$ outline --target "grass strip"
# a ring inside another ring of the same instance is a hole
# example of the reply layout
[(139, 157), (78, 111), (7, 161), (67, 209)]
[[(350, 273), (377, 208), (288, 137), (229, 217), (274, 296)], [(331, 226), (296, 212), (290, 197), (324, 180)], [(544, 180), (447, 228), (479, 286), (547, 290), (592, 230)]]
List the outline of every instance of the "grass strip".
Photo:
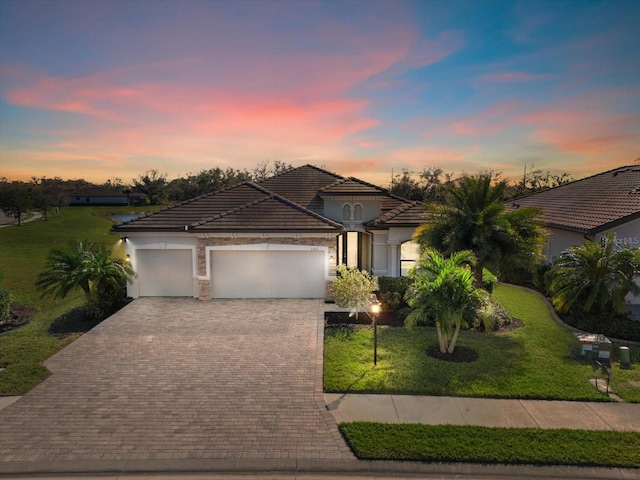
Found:
[(640, 468), (640, 433), (629, 432), (570, 430), (566, 429), (496, 428), (469, 426), (407, 424), (386, 424), (365, 422), (341, 423), (339, 428), (358, 459), (373, 460), (393, 460), (408, 461), (559, 465)]

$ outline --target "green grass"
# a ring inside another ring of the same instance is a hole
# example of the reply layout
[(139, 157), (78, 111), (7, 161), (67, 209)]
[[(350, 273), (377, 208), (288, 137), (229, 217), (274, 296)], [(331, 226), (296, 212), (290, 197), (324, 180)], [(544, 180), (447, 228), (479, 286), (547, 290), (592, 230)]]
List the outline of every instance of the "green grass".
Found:
[[(570, 332), (554, 322), (547, 305), (541, 297), (532, 291), (501, 284), (493, 295), (511, 314), (524, 322), (524, 326), (508, 333), (490, 334), (462, 331), (457, 344), (478, 351), (478, 361), (470, 363), (453, 363), (435, 359), (426, 355), (426, 347), (437, 344), (437, 336), (434, 328), (418, 328), (412, 331), (401, 328), (378, 328), (378, 366), (373, 367), (373, 333), (371, 328), (326, 329), (325, 337), (324, 387), (327, 392), (387, 393), (515, 398), (608, 401), (607, 397), (595, 389), (588, 381), (594, 374), (591, 365), (569, 355), (576, 347), (576, 340)], [(640, 381), (640, 368), (624, 371), (614, 366), (612, 389), (627, 401), (638, 401), (640, 389), (629, 384), (629, 380)]]
[(118, 236), (110, 233), (112, 223), (109, 214), (135, 210), (129, 207), (68, 207), (62, 209), (61, 217), (51, 216), (47, 221), (37, 220), (20, 226), (0, 228), (0, 268), (4, 275), (2, 284), (10, 290), (15, 302), (35, 307), (37, 312), (30, 324), (0, 336), (0, 367), (6, 368), (0, 374), (0, 396), (24, 394), (50, 374), (41, 363), (78, 336), (73, 335), (62, 338), (48, 333), (49, 326), (59, 316), (84, 303), (82, 292), (75, 293), (63, 300), (57, 300), (49, 297), (42, 299), (35, 289), (35, 282), (38, 275), (44, 268), (50, 248), (66, 246), (70, 240), (82, 240), (86, 239), (104, 244), (114, 249), (114, 254), (122, 254)]
[(630, 432), (528, 429), (494, 428), (467, 426), (397, 424), (355, 422), (340, 424), (340, 430), (358, 458), (369, 460), (394, 460), (444, 462), (565, 465), (636, 468), (640, 467), (640, 433)]

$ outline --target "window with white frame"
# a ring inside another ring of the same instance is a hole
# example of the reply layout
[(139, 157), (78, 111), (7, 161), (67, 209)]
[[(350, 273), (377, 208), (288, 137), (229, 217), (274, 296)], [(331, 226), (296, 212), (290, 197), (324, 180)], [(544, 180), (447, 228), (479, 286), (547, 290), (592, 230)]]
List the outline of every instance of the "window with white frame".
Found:
[(421, 252), (419, 244), (413, 241), (406, 241), (400, 245), (400, 273), (403, 277), (408, 275), (409, 270), (415, 266), (420, 256), (420, 252)]

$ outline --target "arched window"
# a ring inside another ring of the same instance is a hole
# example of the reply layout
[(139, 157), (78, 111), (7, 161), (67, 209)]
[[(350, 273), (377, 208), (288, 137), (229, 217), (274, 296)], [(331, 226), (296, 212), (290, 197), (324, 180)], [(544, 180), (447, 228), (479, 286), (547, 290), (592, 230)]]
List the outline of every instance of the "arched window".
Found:
[(362, 206), (359, 204), (355, 204), (353, 207), (353, 220), (356, 221), (362, 221)]
[(343, 207), (343, 220), (345, 221), (349, 221), (351, 218), (351, 205), (349, 204), (344, 204)]

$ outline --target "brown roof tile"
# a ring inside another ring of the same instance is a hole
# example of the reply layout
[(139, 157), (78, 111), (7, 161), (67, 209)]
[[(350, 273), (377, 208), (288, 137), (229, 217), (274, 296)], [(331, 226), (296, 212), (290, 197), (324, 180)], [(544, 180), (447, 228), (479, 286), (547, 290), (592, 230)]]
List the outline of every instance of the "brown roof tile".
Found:
[(403, 203), (395, 208), (384, 213), (376, 219), (369, 222), (367, 226), (372, 228), (376, 228), (395, 226), (393, 227), (410, 226), (416, 226), (425, 223), (427, 220), (427, 215), (424, 206), (421, 202), (414, 201), (407, 203)]
[(627, 166), (618, 168), (547, 190), (522, 197), (507, 203), (507, 207), (511, 209), (522, 207), (537, 207), (543, 211), (542, 218), (549, 226), (564, 229), (588, 233), (597, 233), (640, 216), (640, 166)]

